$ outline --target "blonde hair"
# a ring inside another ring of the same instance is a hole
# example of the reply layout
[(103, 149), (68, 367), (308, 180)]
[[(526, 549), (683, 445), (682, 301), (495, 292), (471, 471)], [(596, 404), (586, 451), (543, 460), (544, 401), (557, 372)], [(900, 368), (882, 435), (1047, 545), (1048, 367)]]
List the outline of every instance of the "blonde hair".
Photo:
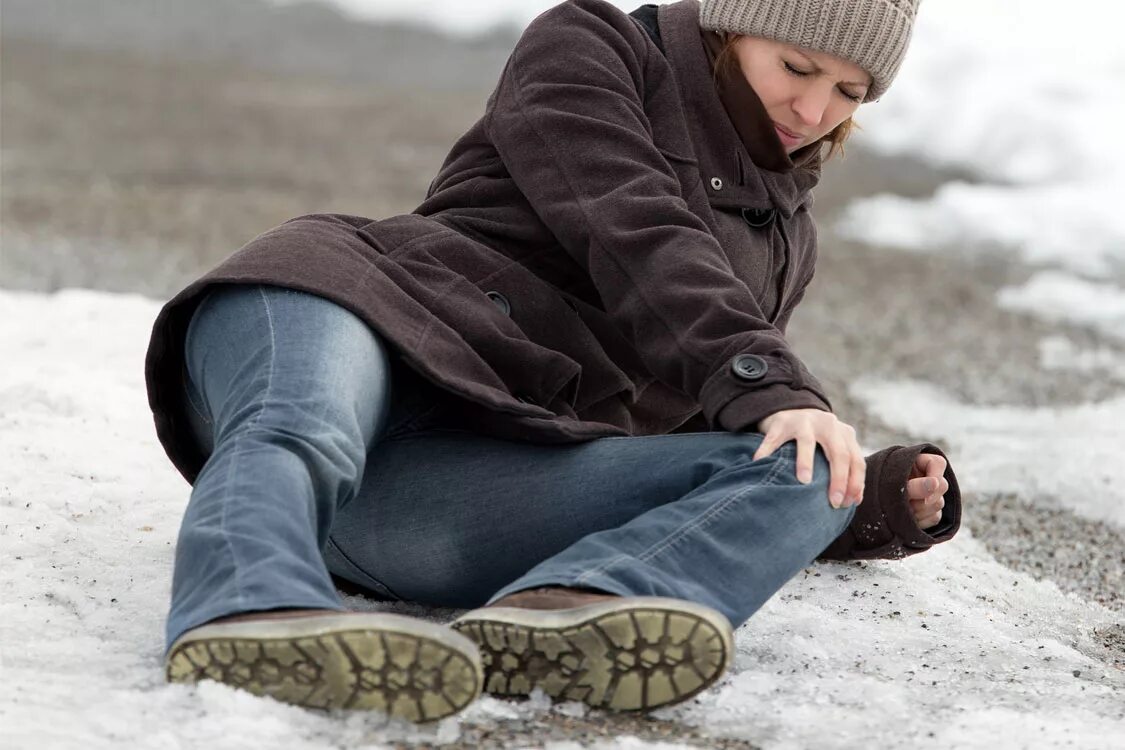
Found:
[[(828, 161), (838, 154), (844, 156), (844, 144), (855, 129), (859, 128), (853, 117), (849, 117), (817, 142), (823, 147), (819, 149), (811, 149), (794, 165), (799, 168), (817, 161)], [(725, 66), (727, 75), (743, 75), (734, 49), (736, 43), (744, 35), (730, 32), (718, 32), (723, 40), (723, 44), (715, 60), (713, 75), (717, 85), (720, 72)], [(824, 143), (830, 145), (827, 155), (822, 155)]]

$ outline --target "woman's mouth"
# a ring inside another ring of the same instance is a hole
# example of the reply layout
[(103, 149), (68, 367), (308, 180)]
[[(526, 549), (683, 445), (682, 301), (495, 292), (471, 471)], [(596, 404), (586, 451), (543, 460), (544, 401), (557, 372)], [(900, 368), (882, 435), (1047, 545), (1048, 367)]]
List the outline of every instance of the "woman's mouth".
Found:
[(786, 129), (782, 126), (774, 122), (775, 129), (784, 145), (788, 147), (794, 146), (799, 144), (804, 141), (804, 137), (797, 135)]

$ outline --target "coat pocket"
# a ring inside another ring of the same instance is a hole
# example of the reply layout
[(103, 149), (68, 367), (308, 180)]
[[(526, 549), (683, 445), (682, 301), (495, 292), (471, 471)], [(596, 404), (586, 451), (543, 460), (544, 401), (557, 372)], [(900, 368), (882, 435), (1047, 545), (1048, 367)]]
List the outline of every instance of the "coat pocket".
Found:
[(472, 372), (482, 363), (490, 372), (489, 385), (497, 389), (506, 409), (541, 417), (550, 415), (550, 405), (557, 397), (574, 398), (582, 367), (568, 356), (528, 337), (518, 324), (499, 309), (494, 295), (490, 296), (463, 274), (444, 263), (441, 257), (450, 253), (461, 253), (460, 263), (475, 262), (477, 276), (497, 258), (486, 251), (474, 254), (470, 250), (477, 244), (454, 232), (439, 232), (400, 246), (387, 256), (387, 262), (393, 263), (398, 282), (424, 309), (427, 317), (419, 321), (421, 332), (410, 353), (412, 357), (426, 359), (431, 368), (440, 372), (443, 380), (479, 380)]
[[(519, 263), (512, 262), (504, 268), (478, 281), (476, 285), (493, 304), (498, 315), (508, 317), (529, 340), (576, 363), (579, 369), (579, 377), (556, 395), (576, 412), (613, 395), (620, 394), (629, 402), (635, 401), (637, 385), (627, 372), (620, 368), (606, 346), (606, 335), (596, 335), (576, 308), (584, 303), (568, 297)], [(627, 352), (613, 352), (619, 356)]]

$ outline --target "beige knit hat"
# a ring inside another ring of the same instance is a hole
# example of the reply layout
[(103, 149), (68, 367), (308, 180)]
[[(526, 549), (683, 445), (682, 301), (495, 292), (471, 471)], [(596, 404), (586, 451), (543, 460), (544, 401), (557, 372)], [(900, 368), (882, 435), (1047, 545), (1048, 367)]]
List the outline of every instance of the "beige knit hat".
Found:
[(701, 0), (700, 25), (706, 29), (763, 37), (830, 54), (853, 62), (871, 74), (874, 80), (864, 101), (876, 100), (885, 93), (899, 70), (912, 34), (914, 20), (921, 0)]

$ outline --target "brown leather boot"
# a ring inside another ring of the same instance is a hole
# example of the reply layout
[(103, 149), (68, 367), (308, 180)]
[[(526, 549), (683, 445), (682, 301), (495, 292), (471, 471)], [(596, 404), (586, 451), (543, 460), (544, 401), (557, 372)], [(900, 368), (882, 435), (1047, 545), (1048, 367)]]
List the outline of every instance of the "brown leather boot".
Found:
[(602, 592), (550, 585), (516, 592), (458, 618), (450, 625), (480, 646), (484, 667), (484, 691), (500, 696), (527, 695), (537, 688), (560, 700), (577, 700), (594, 707), (615, 710), (646, 710), (687, 700), (716, 682), (729, 666), (733, 655), (733, 634), (729, 621), (715, 609), (675, 598), (618, 596)]
[(563, 609), (620, 597), (610, 593), (586, 589), (557, 586), (546, 586), (518, 591), (508, 595), (487, 606), (494, 607), (510, 607), (545, 610)]
[(479, 650), (471, 640), (449, 628), (416, 618), (381, 612), (359, 612), (317, 609), (285, 609), (242, 613), (221, 617), (184, 632), (171, 647), (165, 660), (166, 680), (175, 683), (192, 683), (206, 678), (277, 700), (314, 709), (372, 709), (417, 722), (435, 721), (460, 711), (480, 694), (484, 677)]

